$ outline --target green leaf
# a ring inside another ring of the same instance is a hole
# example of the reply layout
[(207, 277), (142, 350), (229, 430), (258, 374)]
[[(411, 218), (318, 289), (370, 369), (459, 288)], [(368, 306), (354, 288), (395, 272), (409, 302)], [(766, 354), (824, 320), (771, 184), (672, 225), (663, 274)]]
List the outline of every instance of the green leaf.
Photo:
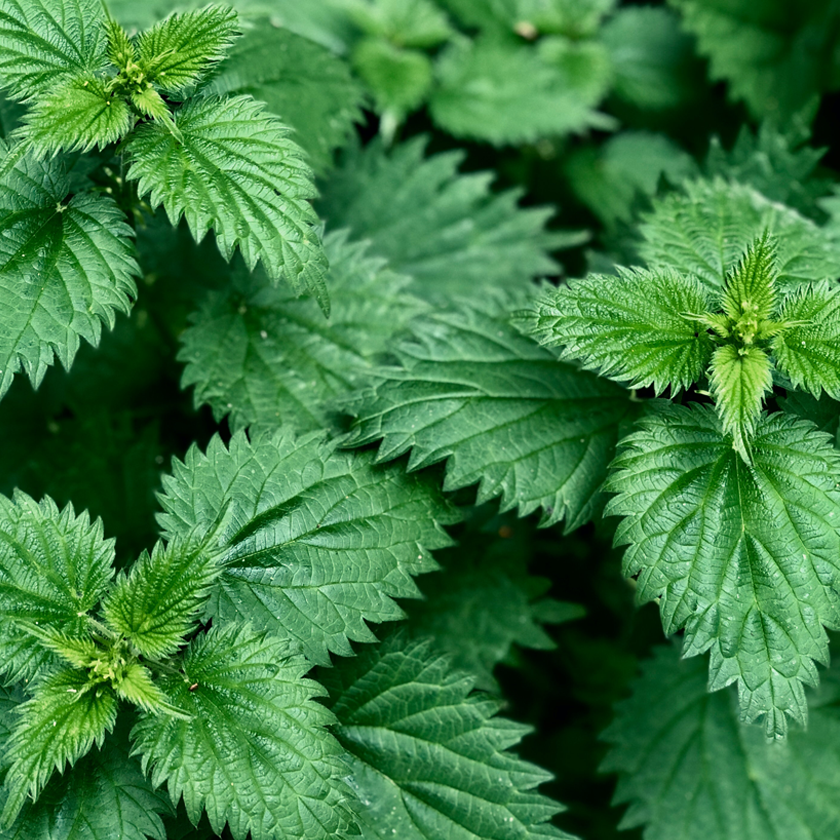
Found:
[[(80, 192), (67, 199), (71, 187), (62, 161), (37, 162), (27, 155), (0, 180), (0, 364), (0, 397), (6, 393), (16, 372), (23, 368), (36, 387), (40, 383), (55, 354), (68, 369), (83, 338), (95, 346), (99, 340), (103, 321), (112, 329), (117, 311), (128, 312), (131, 296), (137, 293), (132, 278), (139, 271), (133, 257), (130, 228), (113, 200), (90, 192)], [(6, 145), (0, 143), (0, 155), (8, 153)]]
[(600, 37), (607, 49), (612, 63), (614, 80), (612, 94), (622, 101), (640, 109), (658, 111), (680, 108), (697, 100), (701, 91), (703, 68), (694, 55), (693, 42), (688, 34), (681, 32), (679, 17), (667, 8), (648, 6), (627, 6), (618, 10), (602, 27)]
[(818, 398), (823, 391), (833, 398), (840, 398), (840, 296), (836, 285), (827, 281), (808, 287), (804, 287), (797, 293), (786, 298), (781, 308), (779, 320), (790, 325), (774, 338), (772, 347), (774, 359), (780, 371), (789, 378), (795, 387), (806, 390)]
[(107, 732), (112, 730), (116, 719), (117, 699), (109, 687), (89, 685), (87, 673), (75, 669), (55, 672), (35, 687), (33, 697), (18, 707), (19, 718), (12, 731), (8, 747), (12, 762), (4, 783), (8, 793), (0, 820), (7, 828), (15, 820), (29, 795), (35, 800), (55, 769), (63, 772), (66, 763), (73, 764), (90, 750), (95, 743), (101, 745)]
[(0, 641), (3, 668), (10, 682), (32, 676), (44, 662), (47, 654), (34, 636), (14, 627), (14, 620), (25, 621), (62, 632), (73, 638), (84, 638), (87, 624), (85, 615), (96, 606), (108, 585), (112, 574), (113, 540), (104, 540), (101, 521), (91, 524), (87, 514), (75, 515), (70, 505), (60, 512), (52, 500), (46, 497), (39, 504), (23, 493), (16, 492), (12, 501), (0, 496), (0, 616), (3, 620)]
[(547, 578), (530, 575), (527, 570), (533, 547), (535, 526), (530, 520), (517, 521), (509, 515), (483, 522), (478, 514), (470, 523), (458, 545), (437, 553), (436, 557), (443, 567), (442, 572), (424, 577), (421, 582), (424, 599), (408, 604), (408, 632), (414, 637), (434, 637), (436, 648), (448, 654), (454, 667), (465, 670), (476, 678), (476, 688), (501, 693), (492, 673), (497, 664), (516, 662), (518, 647), (547, 650), (557, 647), (541, 625), (556, 624), (582, 617), (585, 611), (580, 606), (544, 597), (551, 584)]
[(330, 263), (331, 318), (327, 321), (312, 298), (297, 298), (285, 287), (272, 287), (263, 275), (235, 271), (228, 288), (209, 297), (204, 306), (192, 317), (192, 324), (181, 336), (183, 346), (177, 358), (187, 363), (181, 386), (196, 385), (195, 404), (210, 403), (218, 421), (228, 415), (231, 426), (237, 430), (253, 423), (274, 426), (289, 422), (301, 431), (322, 429), (332, 421), (330, 402), (359, 384), (394, 335), (404, 328), (410, 319), (429, 307), (407, 291), (408, 279), (383, 269), (384, 260), (366, 256), (367, 243), (351, 243), (345, 231), (326, 236), (325, 247)]
[(139, 707), (146, 712), (157, 714), (165, 714), (183, 720), (189, 720), (191, 716), (171, 703), (166, 695), (154, 681), (151, 671), (137, 662), (132, 662), (122, 667), (120, 674), (113, 681), (114, 690), (119, 698)]
[(228, 260), (237, 246), (250, 270), (261, 260), (273, 281), (283, 276), (297, 292), (308, 291), (315, 295), (323, 309), (329, 305), (324, 277), (327, 262), (315, 226), (318, 220), (307, 199), (315, 196), (310, 171), (303, 161), (300, 148), (287, 136), (288, 132), (278, 119), (264, 112), (264, 106), (247, 96), (192, 98), (175, 115), (176, 124), (184, 139), (180, 143), (165, 126), (156, 121), (139, 127), (126, 144), (126, 155), (130, 165), (127, 178), (138, 181), (139, 195), (151, 194), (151, 204), (164, 206), (171, 223), (176, 224), (183, 215), (198, 242), (212, 227), (218, 246)]
[(723, 434), (733, 434), (733, 447), (749, 462), (751, 438), (762, 407), (764, 396), (772, 390), (772, 366), (769, 355), (762, 349), (755, 347), (738, 347), (729, 344), (717, 347), (712, 358), (710, 378), (711, 389), (721, 418)]
[(418, 596), (412, 576), (437, 568), (428, 551), (451, 544), (441, 527), (456, 518), (430, 480), (405, 475), (402, 469), (374, 467), (371, 454), (336, 453), (319, 433), (296, 438), (287, 427), (277, 432), (256, 434), (250, 444), (243, 433), (235, 434), (228, 450), (216, 436), (204, 456), (193, 446), (184, 463), (174, 462), (172, 477), (165, 477), (160, 522), (168, 538), (196, 529), (196, 539), (215, 528), (214, 541), (224, 567), (208, 606), (209, 614), (223, 621), (250, 621), (292, 641), (314, 662), (329, 663), (328, 651), (351, 655), (348, 639), (367, 642), (376, 640), (367, 623), (401, 619), (403, 612), (392, 599)]
[(362, 122), (361, 106), (363, 91), (361, 85), (352, 77), (348, 64), (322, 47), (292, 32), (261, 22), (236, 41), (228, 56), (202, 91), (220, 95), (248, 94), (265, 103), (269, 111), (279, 116), (295, 130), (295, 139), (308, 154), (311, 164), (317, 170), (322, 171), (331, 167), (334, 148), (346, 144), (356, 122)]
[(474, 296), (479, 288), (524, 288), (531, 277), (556, 273), (559, 267), (547, 252), (585, 242), (586, 234), (545, 231), (544, 226), (554, 212), (549, 208), (519, 208), (520, 190), (491, 193), (492, 174), (488, 172), (461, 174), (457, 171), (465, 156), (460, 150), (424, 158), (426, 138), (415, 138), (386, 152), (381, 143), (373, 142), (362, 151), (358, 147), (347, 150), (343, 163), (323, 185), (318, 210), (332, 228), (350, 226), (355, 237), (371, 239), (373, 252), (388, 259), (391, 269), (414, 278), (413, 291), (437, 302), (451, 300), (453, 293)]
[(382, 439), (377, 457), (381, 461), (395, 458), (410, 450), (410, 471), (447, 459), (445, 490), (453, 490), (478, 483), (478, 504), (501, 495), (502, 510), (517, 508), (522, 516), (543, 507), (543, 524), (555, 524), (565, 517), (568, 531), (588, 521), (597, 505), (599, 491), (619, 433), (619, 426), (630, 410), (629, 395), (618, 387), (557, 361), (556, 356), (508, 327), (505, 318), (473, 307), (414, 320), (414, 339), (395, 348), (401, 367), (381, 368), (374, 374), (380, 383), (344, 402), (345, 409), (356, 417), (347, 444), (358, 445)]
[(586, 368), (598, 370), (604, 376), (629, 383), (634, 389), (652, 386), (659, 395), (670, 385), (674, 394), (688, 388), (702, 377), (712, 356), (713, 342), (698, 317), (709, 308), (706, 293), (697, 280), (670, 270), (656, 271), (619, 268), (617, 276), (593, 275), (548, 293), (538, 301), (536, 311), (529, 320), (526, 330), (545, 346), (562, 346), (560, 358), (581, 361)]
[(563, 165), (564, 172), (578, 198), (608, 226), (634, 221), (640, 206), (648, 206), (648, 201), (655, 196), (663, 178), (672, 184), (679, 184), (696, 174), (696, 164), (689, 154), (665, 136), (645, 131), (625, 130), (597, 146), (591, 145), (571, 150)]
[(132, 128), (136, 119), (126, 101), (107, 92), (105, 81), (91, 76), (75, 77), (38, 100), (27, 114), (25, 124), (20, 134), (31, 146), (38, 157), (51, 156), (60, 151), (70, 152), (77, 151), (87, 152), (96, 147), (101, 149), (122, 139)]
[(375, 650), (366, 650), (323, 675), (339, 725), (334, 729), (337, 739), (350, 755), (353, 788), (366, 806), (359, 814), (365, 840), (382, 840), (396, 836), (403, 840), (470, 840), (479, 836), (503, 840), (550, 837), (571, 839), (546, 822), (563, 807), (533, 789), (551, 778), (550, 774), (506, 751), (530, 731), (526, 726), (492, 716), (499, 710), (499, 703), (483, 694), (470, 694), (474, 679), (463, 673), (451, 672), (448, 658), (432, 652), (427, 641), (407, 642), (397, 636)]
[(101, 749), (80, 759), (74, 766), (72, 772), (50, 780), (36, 803), (27, 804), (11, 828), (0, 831), (0, 840), (147, 840), (165, 840), (166, 833), (159, 815), (169, 813), (171, 808), (166, 795), (155, 790), (142, 771), (139, 760), (129, 757), (128, 743), (111, 736)]
[(418, 108), (425, 100), (432, 87), (433, 77), (432, 62), (423, 52), (400, 48), (380, 38), (366, 38), (356, 45), (353, 52), (352, 61), (355, 71), (371, 90), (380, 112), (392, 112), (399, 121), (407, 113)]
[(367, 34), (387, 40), (398, 46), (421, 49), (434, 48), (447, 40), (453, 32), (445, 14), (430, 0), (349, 0), (345, 0), (348, 12), (355, 24)]
[(331, 714), (311, 699), (323, 692), (318, 684), (303, 677), (312, 666), (300, 656), (291, 656), (287, 646), (277, 639), (254, 634), (249, 628), (230, 626), (223, 630), (213, 629), (190, 644), (183, 662), (184, 677), (167, 677), (160, 680), (168, 694), (193, 717), (188, 721), (144, 713), (132, 732), (136, 751), (142, 755), (144, 771), (150, 771), (154, 786), (166, 781), (171, 798), (176, 802), (182, 795), (191, 820), (196, 825), (204, 808), (216, 834), (227, 824), (235, 840), (244, 840), (250, 830), (252, 840), (333, 840), (345, 826), (343, 768), (338, 758), (340, 749), (325, 727), (334, 722)]
[(102, 7), (99, 0), (62, 0), (59, 13), (54, 0), (0, 0), (0, 85), (14, 99), (29, 100), (50, 92), (56, 87), (74, 78), (87, 77), (103, 70), (107, 65), (106, 45), (102, 23)]
[(767, 231), (776, 241), (777, 290), (787, 293), (802, 284), (840, 275), (840, 253), (830, 234), (791, 209), (769, 200), (751, 188), (717, 178), (711, 181), (701, 180), (684, 184), (684, 193), (675, 193), (655, 202), (654, 209), (640, 228), (646, 241), (640, 246), (640, 254), (651, 266), (662, 267), (669, 266), (684, 274), (696, 274), (712, 294), (719, 294), (725, 284), (727, 275), (754, 241)]
[(805, 145), (811, 133), (795, 121), (792, 129), (788, 123), (781, 129), (772, 122), (764, 122), (755, 134), (746, 126), (742, 126), (735, 143), (729, 150), (724, 150), (718, 138), (713, 136), (704, 166), (708, 177), (717, 177), (751, 186), (771, 200), (785, 204), (806, 216), (821, 220), (820, 212), (815, 205), (816, 200), (830, 191), (831, 183), (829, 179), (818, 176), (815, 171), (826, 150)]
[(473, 41), (466, 39), (453, 42), (442, 55), (438, 65), (439, 84), (430, 100), (431, 114), (437, 126), (459, 138), (482, 140), (498, 146), (537, 141), (540, 137), (578, 132), (591, 128), (610, 128), (612, 119), (591, 110), (590, 103), (573, 88), (562, 71), (540, 57), (536, 50), (504, 40), (486, 37)]
[(836, 5), (829, 0), (818, 0), (805, 4), (792, 5), (780, 2), (753, 3), (748, 0), (669, 0), (682, 14), (683, 26), (696, 37), (699, 52), (709, 58), (710, 74), (714, 80), (727, 80), (731, 98), (745, 101), (754, 117), (770, 115), (783, 119), (801, 108), (802, 104), (831, 85), (834, 57), (833, 33), (840, 19)]
[[(602, 18), (611, 12), (616, 4), (616, 0), (516, 0), (517, 22), (524, 20), (533, 24), (540, 33), (556, 33), (564, 35), (571, 39), (578, 40), (596, 35), (599, 30)], [(444, 0), (448, 2), (468, 3), (472, 0)]]
[(140, 35), (138, 42), (138, 62), (146, 75), (146, 79), (162, 92), (175, 95), (182, 95), (198, 82), (209, 70), (212, 65), (222, 59), (236, 36), (238, 23), (236, 11), (228, 6), (211, 5), (200, 10), (173, 14)]
[(115, 631), (130, 641), (141, 655), (157, 659), (175, 653), (183, 643), (183, 637), (191, 630), (219, 572), (215, 557), (204, 540), (198, 541), (187, 536), (164, 545), (157, 542), (151, 554), (144, 553), (127, 574), (121, 574), (103, 602), (103, 610), (107, 623)]
[(778, 272), (775, 264), (776, 250), (776, 241), (765, 233), (750, 245), (740, 262), (729, 274), (722, 299), (722, 307), (727, 316), (733, 321), (748, 318), (760, 322), (769, 318), (774, 312), (776, 301), (775, 279)]
[(460, 22), (468, 27), (478, 27), (484, 29), (511, 31), (516, 20), (517, 10), (517, 0), (439, 0), (440, 5), (450, 11)]
[(834, 709), (811, 709), (808, 731), (792, 731), (786, 743), (768, 742), (758, 728), (738, 724), (737, 704), (729, 691), (707, 694), (705, 664), (702, 659), (679, 660), (677, 646), (656, 647), (653, 658), (645, 662), (630, 698), (617, 705), (615, 719), (602, 737), (613, 745), (600, 770), (620, 773), (614, 803), (630, 803), (619, 827), (625, 830), (645, 825), (644, 840), (766, 840), (773, 837), (788, 840), (833, 840), (840, 831), (840, 749), (840, 724)]
[(829, 648), (823, 627), (840, 628), (840, 606), (836, 593), (840, 575), (840, 491), (840, 455), (812, 424), (779, 414), (760, 416), (752, 443), (752, 464), (747, 466), (722, 435), (721, 423), (709, 406), (680, 407), (671, 405), (640, 421), (640, 430), (627, 437), (625, 451), (617, 457), (608, 488), (617, 495), (609, 502), (605, 513), (625, 516), (616, 533), (616, 543), (629, 545), (622, 565), (627, 576), (637, 575), (637, 597), (641, 603), (658, 599), (666, 634), (685, 628), (685, 656), (711, 650), (710, 691), (738, 682), (742, 718), (750, 722), (764, 714), (767, 734), (781, 738), (787, 730), (787, 717), (804, 724), (807, 713), (803, 685), (817, 683), (815, 661), (826, 662)]

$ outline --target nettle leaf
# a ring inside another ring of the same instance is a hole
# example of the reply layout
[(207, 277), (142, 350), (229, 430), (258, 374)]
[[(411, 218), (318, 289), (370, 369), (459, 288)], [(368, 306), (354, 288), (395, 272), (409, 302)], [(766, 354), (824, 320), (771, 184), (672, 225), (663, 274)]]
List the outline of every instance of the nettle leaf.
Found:
[(772, 115), (784, 118), (800, 109), (803, 103), (830, 86), (832, 62), (832, 43), (830, 34), (838, 22), (838, 9), (828, 0), (822, 0), (794, 6), (776, 3), (751, 4), (746, 2), (720, 3), (713, 0), (669, 0), (681, 12), (684, 27), (696, 37), (699, 52), (709, 58), (710, 74), (714, 80), (726, 79), (732, 98), (744, 100), (754, 116)]
[(531, 277), (557, 273), (558, 267), (548, 252), (582, 243), (587, 235), (581, 232), (547, 232), (544, 226), (554, 212), (549, 208), (519, 208), (520, 190), (511, 190), (495, 194), (491, 192), (492, 172), (461, 174), (457, 170), (465, 158), (462, 152), (454, 151), (423, 158), (428, 139), (420, 137), (394, 147), (388, 152), (380, 142), (347, 150), (342, 164), (322, 186), (317, 208), (332, 228), (350, 226), (355, 237), (372, 239), (374, 253), (387, 258), (392, 269), (415, 279), (411, 290), (435, 301), (449, 300), (457, 293), (475, 296), (477, 288), (523, 288)]
[(742, 127), (735, 143), (730, 149), (724, 150), (718, 137), (712, 137), (704, 168), (710, 177), (719, 177), (751, 186), (773, 201), (780, 202), (811, 218), (821, 218), (815, 202), (831, 190), (831, 181), (816, 174), (817, 167), (826, 150), (806, 145), (811, 132), (805, 127), (798, 130), (785, 123), (784, 131), (777, 125), (769, 121), (762, 124), (754, 134), (747, 125)]
[(703, 67), (694, 55), (694, 42), (688, 34), (681, 31), (679, 16), (668, 8), (649, 6), (626, 6), (617, 10), (603, 26), (599, 34), (609, 53), (614, 75), (612, 94), (621, 100), (637, 108), (654, 111), (679, 108), (698, 99), (703, 85)]
[(651, 265), (658, 268), (671, 267), (681, 273), (696, 275), (712, 294), (720, 294), (730, 270), (754, 241), (766, 232), (776, 241), (777, 290), (788, 293), (802, 284), (840, 275), (840, 253), (830, 234), (793, 210), (768, 199), (752, 188), (717, 178), (711, 181), (686, 182), (682, 193), (673, 193), (655, 202), (654, 211), (646, 217), (640, 229), (646, 241), (639, 246), (640, 255)]
[[(138, 273), (131, 241), (132, 233), (117, 205), (109, 198), (89, 192), (77, 193), (67, 202), (71, 187), (62, 161), (37, 162), (27, 155), (0, 179), (0, 377), (0, 397), (8, 391), (15, 373), (22, 368), (37, 387), (55, 356), (69, 369), (82, 338), (94, 345), (98, 343), (103, 322), (113, 329), (116, 312), (129, 312), (131, 295), (137, 294), (132, 277)], [(0, 143), (0, 155), (9, 153), (5, 145)]]
[(721, 419), (723, 434), (733, 434), (733, 445), (745, 459), (749, 459), (750, 441), (766, 394), (772, 391), (772, 364), (768, 355), (761, 349), (754, 347), (741, 348), (728, 344), (717, 348), (713, 354), (710, 372), (711, 391), (715, 399)]
[(424, 577), (421, 582), (424, 599), (405, 605), (408, 613), (407, 631), (414, 637), (434, 637), (436, 648), (449, 654), (453, 667), (467, 671), (476, 679), (476, 688), (500, 693), (500, 689), (493, 676), (494, 667), (501, 662), (509, 664), (517, 662), (517, 647), (547, 650), (557, 647), (543, 628), (543, 624), (556, 624), (582, 617), (585, 612), (581, 606), (544, 597), (550, 586), (549, 579), (528, 574), (527, 567), (531, 558), (534, 527), (529, 520), (515, 520), (508, 515), (494, 518), (489, 522), (473, 521), (457, 546), (436, 553), (436, 558), (442, 565), (442, 572)]
[(474, 41), (467, 39), (453, 41), (443, 54), (437, 67), (439, 84), (430, 98), (430, 110), (436, 125), (457, 137), (482, 140), (497, 145), (533, 142), (546, 135), (562, 135), (588, 129), (613, 127), (611, 118), (593, 111), (587, 98), (574, 88), (560, 68), (541, 58), (537, 50), (503, 39), (485, 37)]
[(722, 299), (722, 309), (729, 318), (734, 321), (747, 317), (759, 322), (770, 318), (774, 311), (776, 303), (776, 291), (775, 280), (778, 273), (776, 266), (776, 240), (771, 240), (766, 230), (747, 250), (737, 266), (728, 275)]
[(366, 649), (357, 656), (322, 674), (338, 723), (334, 734), (348, 753), (352, 774), (351, 784), (366, 807), (358, 813), (365, 840), (383, 840), (395, 836), (407, 840), (472, 840), (477, 837), (509, 838), (571, 838), (547, 822), (564, 807), (533, 790), (552, 775), (506, 751), (530, 731), (526, 726), (493, 716), (501, 704), (487, 695), (470, 694), (474, 679), (463, 672), (451, 672), (448, 658), (432, 651), (428, 641), (409, 641), (396, 636), (376, 649)]
[(209, 602), (208, 613), (224, 621), (250, 621), (284, 638), (290, 638), (313, 662), (329, 663), (328, 650), (348, 656), (353, 652), (347, 640), (376, 641), (367, 623), (401, 619), (404, 613), (392, 599), (418, 596), (412, 576), (437, 568), (429, 552), (452, 543), (440, 526), (456, 519), (431, 480), (405, 475), (402, 469), (375, 467), (371, 454), (336, 453), (320, 433), (295, 438), (287, 426), (278, 432), (257, 433), (250, 443), (243, 432), (235, 434), (228, 450), (216, 436), (204, 456), (193, 446), (184, 463), (174, 462), (172, 477), (165, 477), (160, 523), (169, 538), (194, 530), (196, 539), (213, 528), (223, 570)]
[(384, 114), (382, 124), (398, 122), (409, 112), (420, 107), (433, 87), (433, 66), (429, 57), (421, 51), (405, 49), (381, 38), (365, 38), (354, 47), (352, 58), (353, 68), (371, 91), (379, 112)]
[(108, 92), (104, 80), (91, 76), (74, 78), (39, 99), (27, 114), (21, 136), (30, 143), (35, 154), (39, 157), (49, 156), (63, 150), (67, 152), (78, 151), (87, 152), (95, 147), (102, 148), (123, 138), (133, 127), (136, 119), (126, 101)]
[(184, 216), (195, 238), (200, 241), (211, 227), (223, 256), (230, 260), (237, 245), (250, 270), (261, 260), (272, 281), (284, 277), (297, 292), (310, 291), (324, 309), (329, 300), (324, 279), (327, 264), (316, 228), (317, 217), (308, 201), (315, 193), (310, 171), (303, 161), (301, 149), (288, 137), (288, 131), (278, 119), (266, 113), (262, 104), (247, 96), (192, 98), (174, 116), (183, 141), (177, 140), (166, 126), (156, 121), (141, 125), (124, 146), (130, 166), (127, 177), (137, 181), (140, 196), (150, 193), (152, 205), (163, 205), (173, 225)]
[(752, 463), (746, 464), (723, 437), (720, 421), (709, 406), (682, 407), (671, 405), (640, 421), (640, 430), (625, 438), (626, 449), (616, 458), (608, 489), (617, 494), (607, 505), (606, 513), (625, 516), (616, 533), (617, 544), (628, 544), (623, 566), (626, 576), (638, 575), (637, 598), (642, 602), (658, 599), (666, 634), (685, 628), (685, 656), (711, 651), (710, 691), (738, 682), (742, 718), (750, 722), (764, 714), (767, 734), (782, 737), (787, 729), (787, 717), (804, 724), (807, 712), (803, 685), (818, 682), (814, 660), (825, 663), (829, 654), (824, 627), (840, 628), (840, 606), (836, 594), (840, 573), (840, 457), (828, 438), (809, 423), (780, 414), (760, 416), (752, 442)]
[(561, 346), (560, 358), (582, 361), (585, 368), (598, 370), (603, 376), (630, 383), (633, 388), (653, 387), (658, 395), (670, 385), (674, 393), (689, 387), (702, 377), (712, 357), (713, 341), (699, 319), (709, 307), (707, 293), (695, 278), (669, 270), (619, 269), (617, 277), (593, 274), (568, 286), (547, 292), (536, 304), (536, 311), (528, 317), (527, 331), (545, 346)]
[(177, 95), (185, 93), (206, 73), (212, 65), (222, 59), (233, 42), (237, 33), (238, 20), (236, 11), (228, 6), (211, 5), (199, 10), (172, 14), (140, 35), (137, 43), (139, 64), (144, 69), (148, 81), (165, 93)]
[(0, 632), (0, 653), (8, 682), (31, 677), (50, 655), (33, 636), (15, 627), (15, 621), (25, 621), (59, 631), (73, 637), (83, 637), (86, 627), (84, 615), (95, 607), (110, 582), (114, 552), (113, 540), (104, 540), (101, 521), (91, 523), (87, 514), (75, 515), (71, 505), (60, 512), (53, 501), (46, 497), (39, 503), (17, 490), (11, 501), (0, 495), (0, 616), (3, 620)]
[(446, 41), (452, 34), (452, 29), (445, 14), (430, 0), (351, 0), (346, 5), (349, 14), (355, 24), (367, 34), (377, 36), (409, 48), (430, 49)]
[(0, 820), (7, 827), (15, 820), (29, 795), (35, 800), (55, 769), (63, 772), (66, 762), (72, 764), (87, 753), (95, 743), (101, 745), (107, 732), (113, 729), (117, 710), (117, 699), (110, 687), (89, 685), (86, 671), (74, 669), (57, 671), (35, 686), (35, 695), (17, 708), (19, 718), (12, 731), (7, 748), (12, 761), (4, 782), (8, 793)]
[(780, 309), (779, 321), (792, 324), (773, 339), (773, 356), (780, 371), (791, 380), (794, 387), (804, 389), (818, 398), (823, 390), (835, 399), (840, 397), (840, 296), (836, 284), (824, 282), (803, 289), (787, 298)]
[(679, 184), (696, 175), (697, 165), (693, 158), (665, 135), (644, 131), (624, 130), (601, 142), (584, 145), (570, 150), (563, 163), (563, 171), (578, 198), (609, 227), (634, 222), (641, 204), (647, 204), (657, 193), (663, 178), (672, 184)]
[(401, 367), (380, 368), (374, 374), (379, 383), (342, 402), (346, 411), (356, 417), (346, 443), (355, 446), (382, 439), (376, 460), (393, 459), (410, 450), (410, 471), (447, 459), (445, 489), (453, 490), (478, 483), (478, 504), (500, 496), (503, 511), (517, 508), (522, 516), (543, 507), (543, 525), (555, 524), (565, 517), (568, 531), (587, 521), (597, 506), (600, 490), (619, 435), (619, 427), (632, 408), (627, 392), (588, 373), (558, 362), (555, 355), (517, 333), (498, 313), (469, 307), (416, 319), (411, 326), (415, 337), (394, 349)]
[(602, 736), (613, 745), (600, 769), (620, 774), (614, 803), (631, 803), (618, 828), (627, 829), (643, 826), (645, 840), (762, 840), (773, 837), (788, 840), (833, 840), (840, 831), (840, 749), (840, 723), (832, 709), (811, 709), (808, 731), (792, 731), (785, 742), (768, 742), (759, 728), (739, 724), (736, 699), (729, 691), (707, 694), (705, 662), (701, 659), (680, 660), (676, 645), (656, 647), (653, 658), (642, 664), (642, 675), (636, 680), (631, 697), (617, 705), (615, 719)]
[(440, 4), (454, 15), (460, 22), (468, 27), (478, 27), (484, 29), (501, 29), (508, 32), (516, 21), (518, 0), (440, 0)]
[(361, 85), (352, 77), (348, 64), (321, 46), (290, 31), (261, 22), (236, 41), (228, 56), (202, 92), (224, 95), (248, 94), (266, 103), (268, 110), (282, 118), (284, 122), (295, 129), (294, 138), (308, 154), (313, 168), (322, 171), (331, 167), (334, 149), (345, 144), (351, 135), (354, 123), (362, 121), (361, 107), (363, 92)]
[(108, 63), (102, 17), (102, 7), (99, 0), (62, 0), (59, 9), (53, 0), (0, 0), (0, 86), (14, 99), (29, 100), (50, 92), (57, 86), (73, 78), (87, 77), (104, 69)]
[(213, 629), (189, 644), (182, 666), (185, 676), (164, 677), (160, 681), (169, 695), (192, 716), (188, 721), (144, 713), (132, 732), (136, 751), (142, 755), (144, 771), (150, 771), (154, 786), (166, 781), (173, 802), (182, 797), (191, 820), (196, 825), (204, 808), (215, 833), (221, 833), (226, 822), (235, 840), (244, 840), (249, 831), (253, 840), (333, 840), (347, 824), (344, 801), (347, 794), (342, 777), (347, 773), (338, 757), (342, 751), (326, 728), (335, 718), (312, 699), (323, 693), (320, 685), (303, 677), (312, 666), (302, 656), (292, 656), (285, 642), (254, 633), (249, 627), (228, 626), (225, 630)]
[(116, 836), (122, 840), (165, 840), (166, 832), (159, 815), (171, 813), (171, 806), (165, 793), (157, 792), (143, 773), (139, 759), (129, 757), (127, 740), (109, 735), (103, 747), (76, 762), (71, 773), (52, 778), (40, 795), (37, 802), (24, 805), (21, 814), (8, 830), (0, 830), (0, 840), (113, 840)]
[(103, 602), (103, 610), (108, 625), (119, 634), (128, 639), (141, 655), (158, 659), (176, 652), (183, 643), (183, 638), (193, 627), (219, 571), (214, 555), (207, 550), (206, 541), (191, 540), (189, 536), (171, 541), (168, 545), (156, 544), (151, 554), (144, 553), (127, 574), (121, 574)]
[(325, 428), (331, 420), (330, 401), (357, 386), (389, 344), (390, 339), (429, 306), (408, 292), (409, 280), (384, 269), (384, 260), (366, 255), (367, 243), (349, 242), (345, 231), (327, 235), (324, 246), (331, 265), (328, 273), (332, 314), (327, 321), (312, 298), (297, 298), (286, 288), (272, 286), (263, 274), (235, 271), (231, 283), (222, 291), (211, 295), (192, 319), (192, 324), (181, 336), (182, 348), (177, 358), (187, 363), (181, 386), (196, 385), (195, 404), (209, 403), (218, 421), (227, 415), (234, 430), (254, 423), (275, 426), (289, 422), (302, 432)]

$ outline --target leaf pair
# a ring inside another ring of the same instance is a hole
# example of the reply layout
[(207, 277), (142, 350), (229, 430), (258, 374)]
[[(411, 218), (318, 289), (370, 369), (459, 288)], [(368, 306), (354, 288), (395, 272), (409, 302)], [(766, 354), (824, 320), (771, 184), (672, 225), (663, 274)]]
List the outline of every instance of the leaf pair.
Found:
[(837, 289), (824, 281), (798, 290), (779, 301), (774, 243), (766, 234), (752, 244), (738, 265), (731, 269), (719, 299), (710, 305), (708, 292), (697, 278), (668, 269), (638, 270), (619, 269), (616, 277), (594, 275), (544, 296), (533, 315), (526, 317), (527, 329), (544, 345), (561, 345), (561, 358), (577, 360), (607, 376), (639, 388), (652, 386), (658, 395), (670, 386), (673, 395), (707, 378), (720, 415), (724, 434), (732, 435), (734, 447), (749, 461), (750, 442), (765, 395), (771, 390), (774, 367), (794, 384), (818, 396), (823, 389), (831, 396), (840, 395), (838, 370), (840, 331)]

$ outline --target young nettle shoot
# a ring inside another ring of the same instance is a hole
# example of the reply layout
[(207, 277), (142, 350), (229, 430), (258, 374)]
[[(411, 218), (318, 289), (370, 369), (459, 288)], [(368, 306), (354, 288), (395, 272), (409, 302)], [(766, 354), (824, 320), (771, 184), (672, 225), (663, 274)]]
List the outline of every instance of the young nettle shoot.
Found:
[(672, 397), (693, 385), (711, 394), (715, 401), (723, 434), (731, 437), (732, 445), (746, 462), (750, 462), (751, 441), (764, 399), (772, 390), (774, 372), (819, 397), (822, 389), (832, 395), (840, 394), (837, 366), (840, 356), (834, 337), (840, 337), (837, 290), (826, 281), (787, 290), (779, 289), (775, 239), (766, 231), (749, 246), (739, 262), (730, 269), (718, 295), (711, 295), (698, 278), (669, 269), (618, 269), (618, 276), (593, 275), (545, 295), (528, 321), (531, 332), (542, 344), (561, 347), (561, 356), (636, 388), (653, 387), (657, 395), (670, 388)]

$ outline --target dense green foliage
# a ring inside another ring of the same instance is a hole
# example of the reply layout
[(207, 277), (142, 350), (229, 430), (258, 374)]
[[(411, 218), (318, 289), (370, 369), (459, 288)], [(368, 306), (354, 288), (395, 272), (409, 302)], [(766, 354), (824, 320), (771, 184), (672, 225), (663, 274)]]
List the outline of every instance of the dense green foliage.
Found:
[(835, 840), (840, 834), (840, 689), (831, 633), (840, 630), (840, 170), (833, 118), (840, 89), (840, 8), (834, 0), (668, 0), (647, 5), (611, 0), (255, 0), (0, 0), (0, 840), (619, 840)]

